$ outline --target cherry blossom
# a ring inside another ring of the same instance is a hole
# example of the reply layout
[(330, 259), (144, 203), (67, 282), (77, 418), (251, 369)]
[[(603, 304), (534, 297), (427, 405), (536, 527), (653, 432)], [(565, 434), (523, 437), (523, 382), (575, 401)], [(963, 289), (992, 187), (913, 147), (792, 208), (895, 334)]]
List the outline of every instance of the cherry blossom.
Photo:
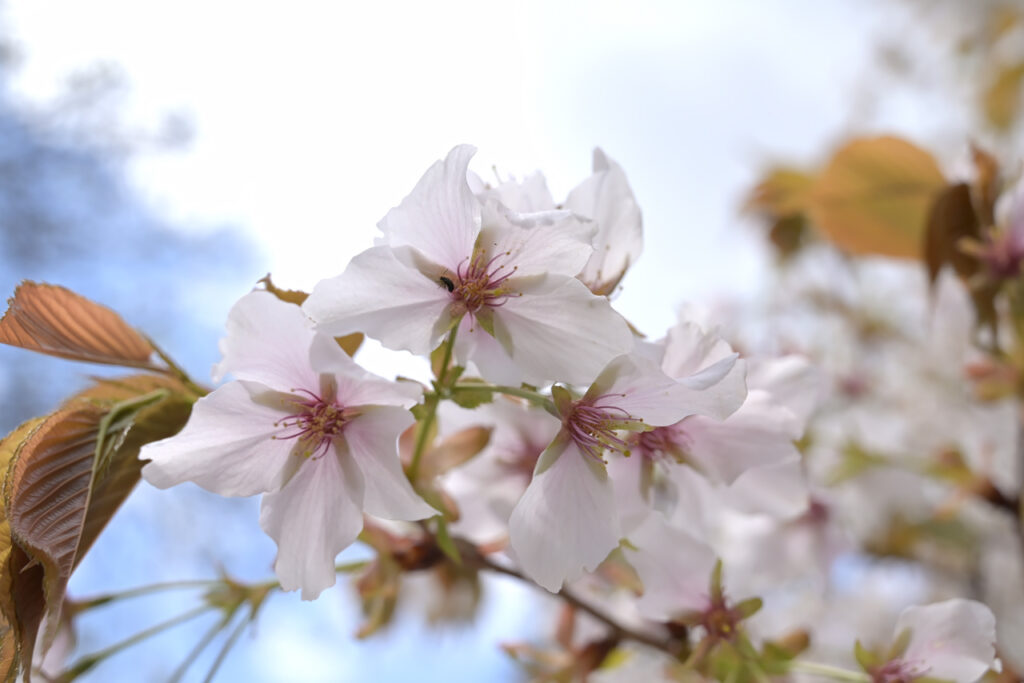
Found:
[(225, 497), (263, 494), (260, 524), (279, 546), (274, 568), (284, 590), (302, 589), (302, 599), (312, 599), (335, 582), (334, 557), (355, 540), (363, 525), (363, 512), (390, 519), (417, 520), (435, 513), (413, 490), (401, 469), (396, 446), (398, 435), (414, 421), (408, 409), (418, 401), (420, 389), (416, 384), (390, 382), (366, 372), (352, 361), (331, 337), (314, 333), (298, 307), (281, 301), (268, 292), (256, 291), (244, 296), (230, 311), (226, 336), (221, 345), (224, 357), (215, 374), (231, 373), (236, 378), (197, 401), (189, 421), (179, 435), (144, 446), (139, 457), (150, 461), (141, 472), (148, 482), (162, 489), (188, 480)]
[[(593, 173), (569, 193), (563, 204), (559, 206), (591, 220), (597, 226), (592, 238), (594, 252), (577, 275), (595, 294), (610, 295), (621, 281), (628, 269), (639, 257), (643, 246), (641, 212), (622, 168), (598, 147), (593, 152)], [(542, 173), (537, 172), (525, 177), (522, 181), (507, 180), (492, 188), (480, 187), (479, 195), (496, 197), (507, 206), (516, 211), (540, 211), (557, 208)]]
[(577, 577), (584, 569), (593, 570), (618, 543), (621, 533), (615, 498), (603, 455), (607, 449), (628, 455), (631, 445), (622, 432), (640, 432), (673, 423), (695, 412), (717, 413), (742, 401), (742, 387), (723, 380), (730, 375), (736, 360), (735, 354), (679, 381), (667, 377), (654, 362), (635, 354), (614, 359), (580, 399), (561, 386), (554, 386), (553, 394), (556, 410), (562, 422), (561, 429), (539, 459), (531, 482), (509, 519), (511, 547), (526, 573), (547, 590), (557, 591), (565, 580)]
[(576, 277), (594, 252), (590, 242), (595, 226), (565, 210), (518, 215), (493, 198), (482, 201), (471, 192), (466, 173), (475, 148), (465, 145), (454, 148), (445, 160), (433, 164), (404, 202), (390, 211), (378, 225), (384, 234), (378, 245), (356, 256), (340, 276), (319, 282), (303, 308), (317, 323), (319, 330), (336, 336), (358, 331), (380, 340), (384, 346), (424, 355), (438, 346), (448, 331), (457, 331), (455, 353), (461, 364), (472, 360), (486, 379), (500, 383), (541, 385), (553, 381), (588, 383), (610, 359), (631, 349), (634, 340), (624, 320), (613, 311), (605, 298), (593, 295)]
[(986, 605), (972, 600), (953, 599), (944, 602), (906, 608), (901, 614), (897, 622), (894, 635), (899, 640), (904, 633), (909, 633), (909, 639), (901, 653), (870, 671), (875, 682), (882, 683), (902, 683), (924, 678), (953, 681), (957, 683), (974, 683), (996, 664), (994, 644), (996, 639), (994, 615)]

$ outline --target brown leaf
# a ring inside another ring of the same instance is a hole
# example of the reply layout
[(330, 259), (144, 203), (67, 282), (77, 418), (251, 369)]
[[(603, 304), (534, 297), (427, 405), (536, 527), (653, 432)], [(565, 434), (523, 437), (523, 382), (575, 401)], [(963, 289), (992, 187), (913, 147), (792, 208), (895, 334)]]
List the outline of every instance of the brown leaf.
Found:
[(814, 177), (802, 171), (785, 167), (780, 167), (770, 170), (753, 190), (744, 204), (744, 210), (766, 213), (773, 218), (779, 218), (797, 215), (806, 210), (810, 192), (814, 184)]
[(998, 130), (1006, 130), (1016, 123), (1020, 110), (1020, 103), (1022, 88), (1024, 81), (1024, 62), (1014, 63), (999, 69), (991, 78), (982, 93), (982, 108), (990, 124)]
[(920, 259), (927, 215), (935, 196), (947, 184), (931, 154), (905, 141), (894, 137), (854, 139), (839, 150), (819, 177), (809, 197), (809, 211), (814, 227), (837, 246), (851, 253), (881, 255), (900, 258)]
[(968, 278), (978, 270), (979, 264), (978, 260), (960, 249), (961, 240), (965, 238), (972, 239), (980, 239), (979, 223), (972, 204), (970, 187), (963, 182), (946, 187), (936, 198), (929, 214), (926, 226), (924, 246), (925, 261), (929, 277), (929, 281), (933, 283), (942, 267), (949, 263), (961, 277)]
[[(143, 444), (175, 434), (186, 422), (192, 403), (185, 388), (176, 379), (147, 375), (138, 375), (115, 380), (104, 380), (67, 402), (57, 412), (42, 420), (18, 446), (4, 483), (4, 505), (14, 545), (9, 562), (17, 629), (20, 637), (22, 661), (31, 661), (37, 631), (44, 616), (56, 628), (67, 582), (77, 565), (138, 480), (142, 464), (137, 456)], [(52, 633), (42, 635), (47, 646)]]
[[(280, 300), (300, 306), (308, 298), (309, 294), (300, 290), (283, 289), (275, 286), (269, 273), (257, 282), (263, 284), (265, 289), (276, 296)], [(364, 334), (357, 332), (335, 338), (340, 347), (351, 357), (355, 355), (364, 340)]]
[(276, 286), (272, 281), (270, 273), (265, 276), (256, 282), (263, 284), (266, 290), (274, 295), (280, 300), (297, 305), (301, 305), (309, 295), (308, 293), (298, 290), (283, 289)]
[(972, 159), (976, 173), (976, 177), (974, 185), (974, 193), (977, 200), (977, 211), (979, 220), (982, 226), (989, 227), (995, 224), (995, 205), (1000, 192), (1001, 178), (999, 162), (988, 152), (973, 143), (971, 147)]
[(106, 307), (91, 301), (63, 287), (26, 281), (17, 288), (6, 313), (0, 321), (0, 342), (42, 353), (75, 360), (132, 367), (150, 367), (149, 359), (154, 350), (150, 342), (126, 323), (118, 314)]
[[(4, 509), (0, 505), (0, 679), (6, 683), (16, 680), (20, 665), (21, 637), (17, 628), (18, 623), (12, 587), (12, 581), (17, 575), (12, 572), (14, 559), (10, 528)], [(44, 419), (36, 418), (21, 425), (0, 441), (0, 472), (6, 473), (18, 447)]]
[(364, 340), (364, 336), (363, 333), (358, 332), (334, 338), (336, 341), (343, 350), (351, 357), (355, 355)]

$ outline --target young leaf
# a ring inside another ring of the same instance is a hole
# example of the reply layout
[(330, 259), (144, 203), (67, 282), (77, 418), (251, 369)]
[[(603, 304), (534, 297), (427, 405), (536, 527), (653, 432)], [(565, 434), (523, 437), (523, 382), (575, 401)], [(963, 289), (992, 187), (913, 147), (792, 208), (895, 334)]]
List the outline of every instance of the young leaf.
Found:
[[(5, 683), (10, 683), (16, 680), (20, 664), (21, 641), (13, 595), (13, 583), (17, 576), (12, 571), (12, 552), (13, 548), (9, 524), (4, 510), (0, 506), (0, 679)], [(44, 419), (37, 418), (24, 423), (0, 441), (0, 471), (6, 472), (18, 448)]]
[(308, 293), (298, 290), (283, 289), (278, 287), (273, 283), (270, 273), (265, 276), (256, 282), (259, 284), (263, 284), (265, 289), (279, 299), (288, 303), (300, 305), (309, 297)]
[(808, 200), (809, 213), (815, 228), (840, 248), (855, 254), (870, 254), (912, 259), (920, 259), (927, 214), (935, 196), (947, 184), (935, 161), (929, 153), (901, 139), (892, 136), (852, 140), (838, 151), (818, 178)]
[[(136, 455), (143, 444), (175, 434), (184, 425), (191, 408), (191, 400), (178, 380), (142, 374), (117, 380), (102, 381), (69, 401), (56, 412), (40, 422), (17, 447), (3, 486), (4, 506), (14, 544), (8, 565), (11, 573), (17, 628), (20, 636), (22, 661), (30, 661), (39, 624), (46, 614), (51, 625), (59, 624), (59, 610), (69, 577), (98, 535), (137, 482), (142, 464)], [(42, 634), (46, 646), (53, 634)]]
[(6, 313), (0, 321), (0, 342), (38, 352), (74, 360), (131, 367), (150, 367), (149, 359), (154, 350), (149, 341), (125, 322), (118, 314), (63, 287), (25, 281), (17, 288)]
[(924, 247), (924, 256), (930, 282), (934, 283), (943, 265), (950, 264), (960, 277), (967, 278), (976, 272), (979, 264), (977, 259), (965, 253), (958, 247), (962, 238), (980, 239), (979, 223), (972, 204), (970, 188), (967, 184), (959, 183), (947, 187), (939, 193), (931, 207), (926, 224)]

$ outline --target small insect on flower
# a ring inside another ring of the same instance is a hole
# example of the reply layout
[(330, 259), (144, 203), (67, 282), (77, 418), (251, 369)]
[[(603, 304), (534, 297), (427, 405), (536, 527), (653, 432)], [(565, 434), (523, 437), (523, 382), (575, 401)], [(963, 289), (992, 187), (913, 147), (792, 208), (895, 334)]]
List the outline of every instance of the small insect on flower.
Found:
[(450, 292), (454, 292), (455, 286), (453, 280), (446, 276), (440, 276), (439, 280), (442, 285)]

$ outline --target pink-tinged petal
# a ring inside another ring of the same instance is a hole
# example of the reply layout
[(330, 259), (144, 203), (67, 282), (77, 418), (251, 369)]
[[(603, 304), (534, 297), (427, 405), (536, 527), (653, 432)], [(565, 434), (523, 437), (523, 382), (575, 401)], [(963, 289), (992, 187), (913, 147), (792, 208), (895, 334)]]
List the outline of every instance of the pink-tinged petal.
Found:
[(678, 379), (680, 385), (686, 388), (686, 401), (693, 413), (721, 420), (733, 414), (744, 402), (747, 396), (746, 361), (734, 354), (715, 363), (694, 375)]
[(407, 410), (390, 406), (370, 406), (362, 409), (360, 415), (344, 428), (344, 436), (350, 455), (360, 470), (364, 484), (364, 510), (370, 514), (387, 519), (412, 521), (433, 516), (437, 512), (421, 499), (411, 486), (402, 469), (397, 449), (397, 441), (400, 434), (415, 421)]
[(475, 364), (479, 375), (496, 384), (517, 386), (525, 381), (523, 372), (499, 341), (488, 333), (470, 317), (466, 315), (461, 322), (456, 337), (455, 355), (460, 365), (465, 366), (470, 362)]
[(678, 379), (694, 375), (714, 364), (736, 354), (729, 344), (715, 333), (706, 332), (696, 323), (683, 320), (678, 323), (668, 332), (664, 341), (664, 356), (662, 360), (662, 368), (669, 376)]
[(301, 588), (303, 600), (313, 600), (325, 589), (335, 584), (336, 577), (334, 568), (336, 555), (355, 541), (363, 525), (362, 507), (363, 485), (361, 474), (342, 447), (337, 450), (332, 448), (321, 457), (307, 459), (284, 488), (263, 497), (260, 516), (260, 527), (277, 542), (278, 551), (274, 569), (283, 589), (289, 591)]
[(920, 663), (928, 667), (924, 675), (930, 678), (954, 681), (958, 683), (974, 683), (992, 666), (995, 659), (995, 618), (990, 608), (975, 600), (953, 599), (924, 606), (909, 607), (902, 612), (897, 622), (895, 632), (896, 636), (909, 628), (911, 635), (910, 642), (900, 659), (911, 665)]
[[(341, 275), (318, 283), (303, 305), (303, 309), (317, 324), (317, 331), (336, 336), (361, 331), (389, 348), (408, 350), (417, 354), (427, 354), (437, 346), (451, 319), (448, 311), (451, 303), (449, 293), (438, 279), (444, 272), (443, 268), (422, 263), (409, 250), (378, 246), (369, 249), (354, 257)], [(427, 273), (432, 267), (437, 273)]]
[(716, 562), (716, 555), (710, 547), (679, 528), (672, 526), (661, 514), (651, 514), (629, 537), (629, 544), (624, 546), (627, 558), (636, 571), (644, 587), (644, 591), (637, 605), (643, 616), (660, 621), (665, 621), (689, 612), (700, 611), (708, 606), (710, 576)]
[(612, 309), (606, 298), (594, 296), (579, 280), (562, 275), (515, 280), (522, 296), (510, 298), (502, 307), (495, 309), (494, 326), (498, 341), (511, 350), (511, 357), (523, 371), (523, 381), (536, 385), (557, 381), (576, 384), (588, 384), (612, 358), (630, 350), (633, 344), (633, 336), (623, 318)]
[(526, 214), (514, 213), (495, 200), (491, 200), (483, 207), (483, 226), (476, 246), (485, 250), (489, 256), (497, 259), (496, 264), (506, 264), (509, 269), (514, 267), (516, 277), (527, 277), (549, 273), (574, 276), (585, 263), (593, 251), (590, 241), (594, 231), (594, 225), (567, 211), (549, 211)]
[(789, 409), (796, 418), (801, 430), (817, 407), (823, 394), (822, 376), (811, 364), (807, 358), (796, 354), (783, 357), (753, 361), (748, 365), (747, 380), (748, 388), (759, 389), (769, 392), (775, 401)]
[(736, 413), (721, 421), (697, 415), (687, 418), (681, 426), (690, 440), (688, 453), (697, 463), (701, 470), (714, 479), (726, 483), (731, 483), (744, 472), (752, 468), (779, 463), (800, 455), (792, 442), (798, 435), (795, 425), (796, 420), (788, 410), (775, 404), (771, 396), (764, 392), (754, 390), (750, 393), (746, 401)]
[(247, 496), (278, 489), (288, 475), (287, 467), (294, 441), (275, 439), (283, 430), (274, 423), (287, 415), (283, 411), (255, 401), (253, 397), (272, 392), (258, 384), (236, 381), (227, 384), (198, 400), (185, 427), (177, 435), (144, 446), (138, 457), (152, 461), (142, 468), (142, 476), (157, 488), (166, 488), (189, 480), (208, 490), (226, 496)]
[(604, 289), (617, 283), (630, 265), (636, 261), (642, 250), (642, 221), (641, 212), (624, 173), (619, 165), (610, 159), (599, 148), (594, 150), (593, 175), (582, 183), (570, 193), (565, 202), (565, 208), (593, 220), (599, 226), (593, 241), (595, 250), (579, 277), (594, 290)]
[(612, 487), (603, 466), (582, 454), (574, 444), (559, 436), (541, 457), (535, 476), (512, 513), (509, 523), (510, 545), (524, 572), (537, 583), (551, 592), (557, 592), (564, 582), (580, 576), (584, 570), (593, 571), (618, 544), (620, 536)]
[(731, 367), (715, 376), (718, 382), (693, 381), (688, 384), (674, 380), (663, 373), (656, 363), (644, 357), (632, 354), (614, 359), (600, 374), (586, 394), (586, 398), (595, 399), (603, 394), (602, 405), (612, 405), (652, 426), (670, 425), (691, 414), (718, 411), (721, 405), (742, 402), (742, 397), (737, 401), (735, 387), (720, 387), (721, 381), (731, 373)]
[(333, 338), (327, 335), (317, 334), (310, 348), (310, 364), (317, 373), (325, 373), (333, 376), (336, 383), (335, 399), (338, 404), (347, 407), (367, 405), (389, 405), (409, 408), (418, 403), (422, 395), (422, 386), (414, 382), (397, 382), (386, 380), (365, 370), (344, 352)]
[(467, 179), (468, 164), (477, 149), (468, 145), (459, 145), (451, 150), (445, 160), (435, 162), (427, 171), (410, 194), (396, 207), (390, 210), (378, 225), (391, 247), (407, 245), (416, 249), (432, 261), (454, 270), (462, 260), (471, 255), (480, 227), (480, 203), (471, 191)]
[(296, 388), (311, 389), (317, 385), (316, 375), (309, 366), (308, 349), (314, 335), (311, 324), (298, 306), (282, 301), (267, 291), (254, 291), (245, 295), (232, 307), (227, 320), (227, 334), (219, 344), (224, 359), (214, 367), (214, 381), (219, 381), (229, 372), (237, 379), (255, 381), (282, 392), (290, 392)]
[(779, 519), (787, 519), (795, 517), (807, 511), (810, 502), (808, 485), (801, 458), (797, 455), (789, 459), (769, 465), (754, 467), (740, 474), (725, 492), (725, 500), (731, 509), (751, 514), (766, 514)]
[(506, 181), (493, 188), (483, 188), (476, 193), (484, 200), (493, 197), (512, 210), (521, 213), (534, 212), (551, 210), (555, 208), (555, 202), (547, 186), (545, 176), (539, 171), (526, 176), (522, 181), (510, 180)]

